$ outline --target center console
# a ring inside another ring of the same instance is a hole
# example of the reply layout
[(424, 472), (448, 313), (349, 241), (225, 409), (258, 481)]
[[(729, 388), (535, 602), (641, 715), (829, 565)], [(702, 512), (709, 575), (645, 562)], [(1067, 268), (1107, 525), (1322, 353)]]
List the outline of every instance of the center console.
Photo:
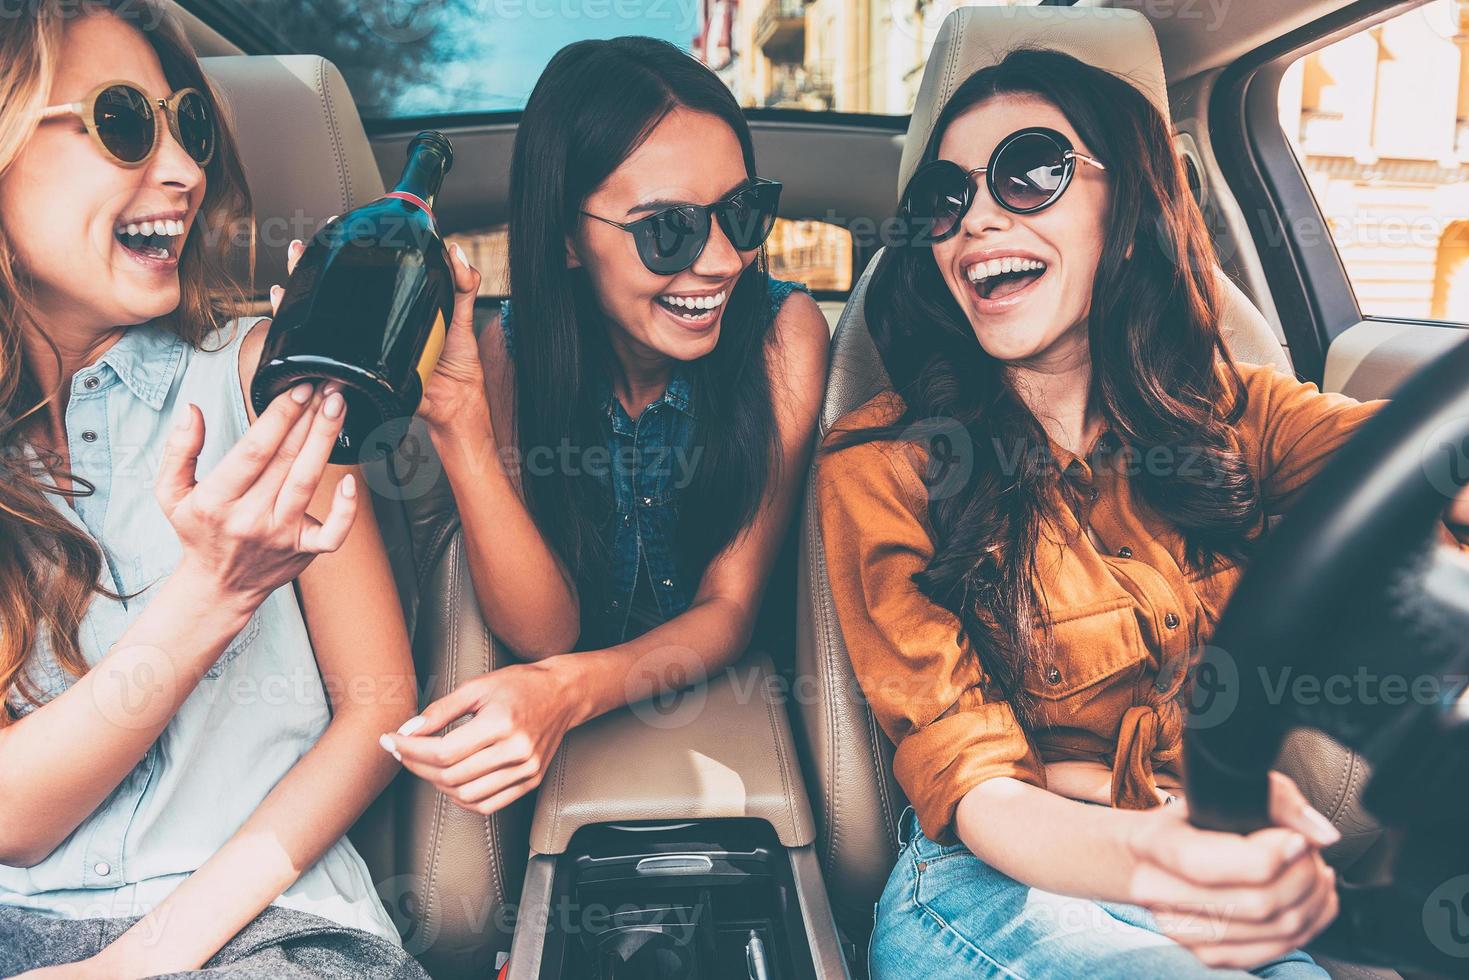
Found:
[(541, 784), (532, 830), (530, 856), (506, 976), (512, 980), (822, 980), (848, 976), (814, 848), (815, 828), (796, 758), (779, 679), (764, 656), (749, 657), (712, 680), (662, 702), (643, 702), (595, 720), (569, 734)]

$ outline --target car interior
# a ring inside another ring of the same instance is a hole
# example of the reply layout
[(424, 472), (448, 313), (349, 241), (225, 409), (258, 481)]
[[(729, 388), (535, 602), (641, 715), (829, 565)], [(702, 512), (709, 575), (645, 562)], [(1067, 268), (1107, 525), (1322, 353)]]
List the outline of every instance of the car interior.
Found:
[[(767, 599), (790, 610), (786, 640), (751, 652), (733, 669), (666, 702), (622, 709), (570, 733), (539, 790), (487, 818), (464, 811), (404, 772), (351, 831), (409, 951), (439, 979), (593, 977), (596, 954), (624, 933), (581, 916), (598, 904), (625, 909), (613, 921), (660, 933), (674, 950), (696, 933), (741, 971), (746, 938), (753, 929), (764, 937), (776, 977), (863, 977), (874, 906), (898, 852), (897, 821), (906, 804), (891, 771), (892, 748), (860, 695), (832, 604), (813, 486), (811, 480), (777, 580), (791, 587)], [(761, 171), (785, 181), (782, 218), (869, 227), (890, 216), (945, 100), (967, 75), (1025, 44), (1056, 48), (1125, 77), (1163, 110), (1216, 240), (1228, 346), (1238, 360), (1268, 364), (1357, 398), (1385, 397), (1464, 338), (1465, 322), (1366, 312), (1329, 234), (1311, 185), (1277, 120), (1280, 79), (1305, 54), (1414, 12), (1418, 2), (1283, 0), (1232, 5), (1217, 23), (1202, 15), (1206, 4), (1134, 2), (953, 7), (927, 49), (912, 111), (908, 116), (754, 107), (747, 111)], [(516, 111), (362, 120), (346, 77), (321, 51), (272, 46), (247, 18), (249, 3), (212, 0), (176, 5), (237, 132), (257, 212), (253, 280), (263, 308), (269, 286), (285, 278), (286, 245), (326, 220), (382, 195), (414, 132), (432, 126), (451, 138), (457, 164), (435, 207), (446, 234), (493, 227), (505, 220)], [(370, 481), (411, 631), (424, 704), (511, 659), (480, 618), (448, 480), (429, 481), (410, 494), (387, 478)], [(1277, 762), (1344, 834), (1327, 856), (1346, 881), (1373, 881), (1389, 869), (1394, 851), (1360, 801), (1371, 755), (1304, 726), (1290, 733)], [(834, 336), (820, 432), (883, 388), (886, 379), (864, 319), (863, 298), (881, 243), (854, 234), (848, 289), (817, 291)], [(1429, 974), (1362, 964), (1322, 953), (1320, 960), (1337, 979)], [(401, 450), (433, 473), (430, 443), (411, 432)], [(499, 297), (482, 297), (486, 315)]]

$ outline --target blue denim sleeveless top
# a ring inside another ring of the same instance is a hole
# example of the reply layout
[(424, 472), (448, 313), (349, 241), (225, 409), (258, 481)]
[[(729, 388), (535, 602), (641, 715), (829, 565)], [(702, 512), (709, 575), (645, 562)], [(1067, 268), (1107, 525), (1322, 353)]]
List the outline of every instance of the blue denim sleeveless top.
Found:
[[(294, 588), (288, 583), (269, 595), (200, 681), (156, 740), (121, 783), (51, 854), (33, 867), (0, 866), (0, 904), (64, 918), (125, 917), (149, 912), (220, 849), (326, 730), (331, 717), (330, 705)], [(196, 466), (202, 479), (249, 427), (238, 368), (239, 347), (256, 319), (228, 323), (197, 349), (152, 323), (132, 327), (96, 361), (75, 373), (65, 414), (71, 473), (92, 483), (95, 492), (75, 499), (75, 509), (56, 496), (47, 497), (61, 515), (96, 542), (103, 556), (100, 583), (128, 600), (93, 595), (79, 629), (81, 651), (91, 666), (104, 657), (146, 606), (158, 582), (173, 571), (182, 554), (177, 535), (153, 497), (153, 482), (175, 415), (189, 401), (200, 406), (207, 436)], [(400, 940), (358, 851), (343, 837), (270, 904), (322, 916), (398, 944)], [(72, 684), (42, 634), (26, 661), (25, 676), (44, 704)], [(34, 710), (12, 689), (1, 693), (18, 716)], [(24, 446), (25, 456), (37, 466), (33, 449)]]
[[(676, 365), (663, 394), (633, 419), (613, 394), (609, 378), (600, 379), (606, 454), (597, 460), (583, 453), (582, 468), (607, 488), (608, 509), (599, 522), (602, 541), (612, 564), (605, 582), (580, 582), (582, 619), (578, 649), (603, 648), (635, 637), (687, 610), (705, 569), (681, 568), (675, 539), (680, 492), (691, 483), (700, 456), (695, 443), (697, 424), (692, 374), (682, 362)], [(768, 314), (772, 321), (787, 298), (794, 290), (810, 291), (803, 283), (770, 279)], [(500, 307), (502, 329), (510, 358), (515, 358), (511, 300), (505, 300)]]

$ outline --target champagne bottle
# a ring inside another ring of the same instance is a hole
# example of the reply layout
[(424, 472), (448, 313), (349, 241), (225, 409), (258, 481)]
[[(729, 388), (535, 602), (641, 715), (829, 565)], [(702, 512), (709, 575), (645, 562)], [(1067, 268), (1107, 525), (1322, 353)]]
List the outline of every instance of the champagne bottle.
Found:
[(250, 395), (258, 414), (278, 395), (301, 381), (340, 381), (346, 403), (345, 421), (330, 462), (353, 465), (392, 453), (416, 408), (441, 353), (453, 305), (453, 272), (433, 214), (434, 199), (453, 160), (450, 141), (438, 132), (421, 132), (409, 143), (406, 165), (393, 191), (326, 224), (311, 240), (290, 279), (266, 340)]

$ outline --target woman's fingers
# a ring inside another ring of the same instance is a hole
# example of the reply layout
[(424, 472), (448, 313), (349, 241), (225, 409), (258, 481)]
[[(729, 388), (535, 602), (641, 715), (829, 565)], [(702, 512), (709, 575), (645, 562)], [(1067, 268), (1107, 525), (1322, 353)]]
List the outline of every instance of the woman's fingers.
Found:
[[(494, 773), (529, 763), (539, 764), (540, 760), (535, 757), (535, 746), (531, 738), (523, 732), (502, 738), (490, 737), (486, 745), (442, 769), (439, 782), (448, 787), (457, 787), (472, 783)], [(457, 734), (470, 726), (466, 725), (452, 734)], [(479, 798), (490, 794), (482, 793)]]
[(1334, 885), (1325, 895), (1304, 927), (1289, 934), (1269, 940), (1201, 944), (1189, 947), (1207, 965), (1215, 967), (1252, 969), (1303, 947), (1320, 934), (1335, 918), (1339, 911), (1339, 902)]
[(290, 464), (289, 470), (282, 476), (274, 503), (274, 519), (277, 525), (294, 526), (301, 521), (323, 477), (332, 450), (345, 420), (345, 398), (339, 390), (335, 390), (324, 397), (299, 450)]
[(449, 248), (451, 270), (453, 274), (455, 290), (454, 320), (466, 319), (472, 323), (473, 306), (481, 283), (481, 274), (469, 262), (461, 246), (456, 242)]
[(1218, 894), (1200, 896), (1196, 889), (1194, 900), (1176, 905), (1164, 905), (1150, 908), (1163, 931), (1169, 936), (1187, 944), (1251, 941), (1262, 941), (1296, 933), (1309, 926), (1335, 884), (1335, 875), (1316, 854), (1269, 891), (1220, 890)]
[(304, 414), (312, 397), (312, 385), (303, 382), (278, 395), (198, 487), (198, 492), (207, 495), (211, 503), (221, 505), (235, 500), (247, 493), (270, 463), (297, 420)]
[(197, 460), (204, 443), (205, 428), (202, 417), (193, 403), (189, 403), (181, 411), (167, 440), (155, 483), (155, 497), (166, 516), (171, 514), (180, 501), (196, 486)]
[(1327, 847), (1341, 840), (1341, 834), (1328, 819), (1313, 807), (1290, 778), (1279, 772), (1270, 772), (1269, 805), (1271, 822), (1277, 826), (1290, 828), (1299, 832), (1318, 847)]
[(295, 459), (299, 454), (318, 414), (324, 395), (321, 389), (317, 389), (307, 407), (306, 411), (297, 419), (270, 462), (250, 490), (240, 498), (240, 502), (258, 513), (272, 514), (279, 489)]
[[(287, 260), (287, 275), (289, 276), (293, 274), (305, 249), (304, 243), (300, 239), (295, 239), (288, 245)], [(277, 314), (284, 295), (284, 288), (277, 284), (270, 287), (269, 294), (272, 316)]]
[(515, 765), (498, 769), (476, 780), (447, 790), (440, 788), (452, 800), (464, 808), (472, 808), (502, 793), (506, 790), (538, 777), (541, 771), (540, 766), (523, 762)]
[(344, 544), (354, 522), (358, 503), (355, 477), (349, 472), (339, 483), (334, 494), (331, 508), (325, 521), (319, 522), (307, 515), (303, 518), (306, 524), (299, 535), (299, 548), (302, 553), (319, 554), (334, 552)]
[(1144, 870), (1152, 866), (1193, 885), (1209, 887), (1266, 885), (1275, 880), (1285, 868), (1305, 854), (1310, 844), (1297, 831), (1271, 827), (1245, 837), (1229, 833), (1197, 830), (1180, 820), (1175, 823), (1148, 826), (1146, 833), (1136, 833), (1129, 844)]

